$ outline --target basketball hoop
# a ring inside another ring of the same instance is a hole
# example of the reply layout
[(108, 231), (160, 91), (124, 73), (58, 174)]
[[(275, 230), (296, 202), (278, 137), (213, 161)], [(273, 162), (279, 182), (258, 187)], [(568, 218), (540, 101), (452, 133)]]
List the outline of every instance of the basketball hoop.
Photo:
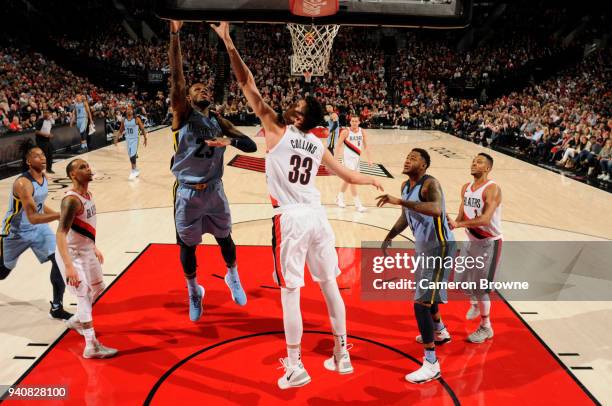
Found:
[(287, 25), (292, 37), (292, 45), (294, 53), (291, 57), (291, 74), (298, 76), (305, 76), (304, 72), (309, 72), (313, 76), (321, 76), (326, 73), (333, 45), (333, 41), (339, 30), (340, 25), (308, 25), (289, 23)]

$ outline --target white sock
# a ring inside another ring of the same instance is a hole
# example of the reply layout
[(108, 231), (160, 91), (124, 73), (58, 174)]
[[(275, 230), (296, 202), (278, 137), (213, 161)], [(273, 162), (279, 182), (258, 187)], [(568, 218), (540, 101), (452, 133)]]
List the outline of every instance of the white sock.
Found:
[(95, 332), (93, 327), (91, 327), (87, 329), (83, 329), (83, 335), (85, 339), (86, 344), (86, 348), (90, 348), (94, 347), (97, 340), (96, 339)]
[(356, 207), (361, 207), (362, 205), (358, 196), (354, 196), (353, 198), (354, 204)]
[(488, 293), (480, 297), (478, 302), (481, 318), (481, 326), (489, 328), (491, 327), (490, 321), (489, 319), (491, 304)]
[(299, 365), (299, 364), (301, 360), (301, 348), (299, 345), (297, 348), (293, 348), (287, 347), (287, 352), (290, 366), (294, 366)]
[(335, 343), (334, 348), (334, 353), (343, 353), (347, 351), (347, 335), (345, 334), (337, 334), (339, 335), (334, 334), (334, 339)]
[[(286, 342), (288, 345), (292, 344), (301, 343), (303, 328), (300, 306), (300, 288), (291, 289), (285, 288), (281, 288), (281, 300), (283, 311), (283, 320)], [(300, 349), (295, 349), (297, 353), (291, 349), (288, 348), (288, 353), (290, 365), (297, 365), (291, 363), (299, 360)], [(297, 359), (295, 354), (297, 354)]]

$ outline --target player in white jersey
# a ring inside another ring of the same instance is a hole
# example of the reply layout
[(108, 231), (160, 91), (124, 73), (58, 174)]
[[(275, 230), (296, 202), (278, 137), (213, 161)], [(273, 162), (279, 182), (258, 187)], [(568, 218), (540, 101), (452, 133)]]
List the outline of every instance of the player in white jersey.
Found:
[[(466, 270), (462, 272), (455, 271), (455, 280), (474, 282), (477, 287), (481, 286), (481, 280), (493, 281), (501, 256), (502, 239), (501, 222), (502, 196), (501, 188), (492, 180), (487, 178), (493, 166), (493, 158), (485, 153), (480, 153), (473, 160), (471, 167), (471, 173), (475, 180), (464, 185), (461, 192), (461, 202), (457, 217), (454, 221), (449, 218), (451, 228), (465, 228), (469, 240), (462, 249), (461, 256), (465, 257), (480, 258), (484, 266)], [(467, 337), (469, 341), (475, 343), (481, 343), (493, 337), (493, 331), (490, 320), (490, 314), (491, 304), (488, 289), (478, 289), (467, 290), (471, 304), (466, 316), (468, 320), (474, 319), (480, 315), (481, 319), (479, 328)]]
[(116, 146), (120, 134), (124, 134), (126, 146), (131, 165), (131, 172), (129, 176), (129, 180), (133, 180), (141, 174), (137, 167), (138, 150), (139, 142), (139, 133), (143, 135), (145, 148), (147, 145), (147, 133), (141, 118), (135, 115), (132, 106), (128, 106), (126, 110), (126, 116), (122, 119), (119, 130), (114, 135), (114, 143)]
[[(340, 134), (338, 145), (338, 156), (342, 156), (344, 166), (355, 171), (359, 171), (359, 165), (361, 154), (365, 154), (367, 158), (369, 166), (372, 166), (365, 130), (360, 127), (360, 120), (358, 116), (353, 116), (350, 120), (350, 127), (342, 130)], [(350, 188), (356, 210), (360, 212), (366, 211), (357, 195), (357, 190), (355, 185), (351, 183)], [(344, 200), (344, 193), (349, 186), (349, 183), (343, 182), (339, 193), (336, 200), (336, 204), (342, 208), (346, 207)]]
[(302, 362), (300, 350), (303, 328), (300, 307), (300, 289), (304, 284), (304, 265), (308, 263), (312, 278), (319, 284), (327, 305), (335, 341), (332, 357), (324, 361), (325, 368), (343, 374), (353, 372), (347, 345), (346, 321), (345, 308), (336, 280), (339, 272), (334, 235), (320, 201), (320, 195), (315, 185), (315, 177), (321, 163), (349, 183), (368, 184), (381, 189), (380, 185), (375, 179), (346, 169), (336, 161), (320, 140), (310, 132), (323, 120), (323, 109), (317, 100), (312, 97), (307, 97), (292, 105), (283, 115), (285, 125), (281, 124), (275, 111), (265, 102), (256, 86), (254, 77), (239, 55), (229, 35), (229, 26), (226, 22), (212, 26), (226, 45), (234, 74), (249, 104), (260, 119), (265, 130), (267, 183), (274, 210), (273, 228), (274, 278), (281, 287), (281, 298), (288, 357), (280, 360), (286, 372), (277, 382), (281, 390), (306, 385), (311, 379)]
[(81, 159), (75, 159), (69, 163), (66, 169), (67, 175), (72, 181), (72, 187), (66, 194), (61, 203), (60, 223), (56, 235), (56, 256), (59, 268), (68, 285), (68, 289), (77, 299), (77, 313), (67, 321), (68, 326), (83, 335), (85, 340), (84, 358), (107, 358), (116, 355), (117, 350), (103, 346), (96, 338), (92, 318), (92, 307), (94, 302), (105, 289), (101, 267), (104, 258), (95, 245), (96, 231), (96, 208), (91, 194), (88, 190), (88, 185), (93, 180), (93, 175), (88, 163)]

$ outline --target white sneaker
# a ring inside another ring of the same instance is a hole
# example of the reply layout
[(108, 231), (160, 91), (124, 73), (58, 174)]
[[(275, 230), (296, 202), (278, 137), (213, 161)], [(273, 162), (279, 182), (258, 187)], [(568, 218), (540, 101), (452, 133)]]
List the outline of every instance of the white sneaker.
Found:
[(351, 363), (349, 352), (348, 353), (348, 346), (346, 351), (337, 353), (334, 353), (332, 357), (324, 361), (324, 366), (327, 370), (337, 372), (340, 374), (348, 374), (353, 373), (354, 369)]
[(83, 328), (82, 324), (76, 317), (76, 315), (74, 315), (69, 319), (64, 321), (67, 327), (67, 328), (75, 330), (78, 334), (83, 335)]
[(340, 208), (344, 208), (346, 207), (346, 203), (345, 205), (343, 198), (341, 194), (338, 194), (338, 195), (336, 199), (336, 205), (340, 207)]
[(361, 203), (360, 199), (357, 197), (354, 198), (354, 203), (355, 207), (358, 212), (364, 212), (367, 210)]
[(95, 358), (99, 359), (108, 358), (115, 356), (118, 352), (118, 350), (113, 348), (103, 346), (100, 342), (96, 342), (96, 344), (92, 347), (86, 347), (83, 353), (83, 357), (87, 359)]
[(292, 366), (289, 365), (289, 358), (281, 358), (280, 360), (282, 367), (278, 368), (285, 368), (285, 373), (277, 382), (280, 389), (286, 389), (294, 387), (301, 387), (311, 382), (311, 378), (301, 362), (300, 361), (298, 365)]
[(134, 170), (135, 176), (135, 177), (139, 177), (140, 173), (141, 172), (137, 169)]
[(421, 367), (417, 370), (405, 376), (405, 379), (409, 382), (417, 384), (421, 384), (437, 379), (441, 378), (440, 364), (438, 360), (433, 364), (428, 361), (424, 357), (424, 361)]
[[(442, 345), (451, 341), (451, 336), (447, 329), (443, 328), (442, 330), (438, 331), (434, 331), (434, 341), (435, 345)], [(422, 344), (423, 343), (422, 336), (418, 334), (415, 339), (418, 343)]]
[(597, 175), (597, 179), (602, 180), (606, 177), (607, 173), (601, 173), (598, 177)]
[(466, 314), (466, 319), (468, 320), (472, 320), (476, 318), (480, 315), (480, 311), (478, 305), (474, 306), (475, 305), (470, 305), (470, 307)]
[(132, 170), (128, 178), (130, 180), (134, 180), (136, 177), (137, 176), (134, 170)]
[(611, 177), (610, 179), (610, 175), (609, 173), (602, 179), (607, 182), (610, 181)]
[(474, 343), (482, 343), (489, 339), (493, 339), (494, 333), (492, 327), (488, 327), (480, 326), (475, 332), (471, 333), (468, 337), (468, 341)]

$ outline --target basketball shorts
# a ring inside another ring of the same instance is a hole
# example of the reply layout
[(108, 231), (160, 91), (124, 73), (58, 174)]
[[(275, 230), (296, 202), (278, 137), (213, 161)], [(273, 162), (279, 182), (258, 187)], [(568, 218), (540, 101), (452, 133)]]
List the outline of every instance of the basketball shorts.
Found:
[(3, 262), (5, 267), (9, 269), (14, 269), (17, 263), (18, 257), (30, 247), (40, 263), (44, 263), (55, 251), (56, 242), (55, 235), (47, 224), (36, 224), (33, 229), (25, 232), (11, 232), (6, 236), (0, 238), (0, 245)]
[(273, 278), (280, 287), (295, 288), (304, 286), (304, 276), (305, 264), (307, 264), (312, 278), (315, 282), (322, 282), (334, 279), (340, 274), (337, 253), (335, 249), (335, 236), (326, 216), (325, 209), (321, 206), (292, 205), (275, 208), (275, 216), (273, 217), (272, 244), (274, 263), (274, 269)]
[(218, 238), (225, 238), (231, 233), (231, 216), (229, 204), (223, 188), (222, 180), (217, 180), (209, 183), (207, 188), (203, 190), (195, 190), (179, 183), (175, 184), (174, 210), (175, 214), (175, 224), (177, 235), (177, 243), (183, 243), (188, 246), (194, 246), (202, 242), (202, 234), (209, 233)]
[(469, 286), (476, 286), (476, 288), (464, 289), (465, 293), (472, 296), (478, 296), (487, 293), (489, 293), (490, 289), (480, 289), (481, 280), (494, 281), (501, 257), (502, 240), (484, 239), (480, 240), (471, 240), (465, 242), (460, 252), (460, 257), (465, 258), (474, 258), (469, 261), (473, 266), (468, 267), (456, 265), (454, 271), (454, 280), (460, 282), (474, 282), (470, 284), (462, 284)]
[(84, 120), (77, 119), (76, 124), (76, 126), (79, 132), (81, 139), (81, 140), (85, 140), (88, 134), (88, 127), (87, 129), (88, 120), (86, 119), (82, 119)]
[(138, 148), (139, 144), (139, 140), (138, 136), (135, 137), (131, 136), (130, 137), (126, 137), (126, 143), (127, 147), (128, 155), (131, 158), (137, 156)]
[(344, 154), (343, 161), (344, 166), (348, 168), (355, 171), (359, 171), (359, 168), (360, 156), (355, 154)]
[(444, 282), (448, 282), (453, 268), (454, 260), (456, 253), (456, 241), (447, 241), (443, 244), (436, 243), (434, 246), (430, 246), (425, 250), (421, 251), (417, 250), (415, 254), (415, 258), (422, 257), (421, 262), (417, 264), (414, 275), (416, 284), (415, 295), (415, 301), (430, 304), (448, 302), (447, 290), (444, 286)]
[[(80, 281), (79, 287), (74, 287), (66, 284), (68, 291), (77, 298), (77, 309), (76, 314), (79, 321), (84, 323), (92, 321), (92, 305), (105, 289), (101, 265), (96, 256), (93, 246), (81, 249), (75, 249), (69, 248), (69, 253), (74, 267)], [(56, 251), (55, 255), (59, 270), (65, 282), (66, 280), (66, 267), (59, 252)]]

